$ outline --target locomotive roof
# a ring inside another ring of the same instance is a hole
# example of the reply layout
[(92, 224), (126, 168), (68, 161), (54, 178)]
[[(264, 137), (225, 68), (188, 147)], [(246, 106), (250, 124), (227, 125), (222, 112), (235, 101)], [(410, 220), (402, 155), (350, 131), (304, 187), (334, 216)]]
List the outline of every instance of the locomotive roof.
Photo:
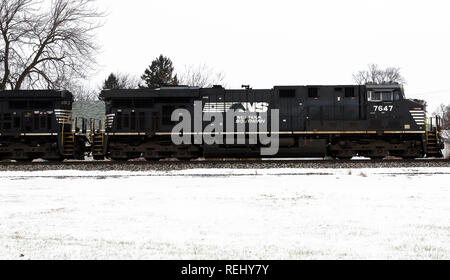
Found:
[(73, 100), (73, 96), (72, 93), (66, 90), (8, 90), (4, 91), (0, 91), (0, 98), (40, 98), (44, 97), (53, 98), (58, 98), (69, 99)]
[(373, 84), (374, 85), (370, 84), (366, 85), (366, 88), (373, 89), (383, 89), (387, 88), (392, 89), (399, 89), (403, 88), (403, 85), (399, 84)]
[(336, 85), (289, 85), (291, 86), (282, 85), (273, 87), (276, 89), (279, 88), (289, 88), (308, 87), (355, 87), (364, 86), (368, 88), (390, 88), (394, 89), (404, 87), (400, 84), (370, 84), (364, 85), (346, 84), (340, 84)]
[(169, 88), (153, 89), (144, 88), (140, 89), (129, 89), (107, 90), (103, 90), (99, 97), (102, 101), (106, 98), (112, 98), (117, 97), (115, 98), (126, 97), (169, 97), (167, 96), (174, 97), (198, 97), (199, 95), (200, 89), (196, 87), (167, 87)]
[[(226, 90), (221, 87), (208, 88), (204, 88), (181, 86), (176, 87), (164, 87), (156, 89), (143, 88), (139, 89), (125, 89), (107, 90), (103, 90), (99, 96), (102, 101), (108, 98), (123, 98), (132, 97), (136, 98), (143, 97), (197, 97), (200, 95), (200, 91), (207, 90), (207, 91)], [(276, 86), (272, 89), (262, 89), (268, 91), (280, 89), (289, 89), (311, 87), (356, 87), (360, 85), (290, 85), (292, 86)], [(393, 89), (402, 88), (402, 85), (398, 84), (385, 84), (383, 85), (361, 85), (370, 89)], [(242, 89), (238, 89), (240, 90), (235, 91), (242, 91)], [(256, 89), (252, 89), (253, 91), (258, 90)]]

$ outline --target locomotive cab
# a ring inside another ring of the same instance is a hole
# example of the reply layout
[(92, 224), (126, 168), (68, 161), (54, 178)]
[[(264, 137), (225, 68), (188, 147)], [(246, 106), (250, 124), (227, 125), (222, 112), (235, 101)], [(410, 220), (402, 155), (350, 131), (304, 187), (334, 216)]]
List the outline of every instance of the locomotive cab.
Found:
[(404, 133), (426, 130), (426, 116), (425, 103), (417, 100), (405, 99), (404, 89), (402, 85), (394, 84), (392, 85), (370, 85), (366, 86), (367, 90), (368, 112), (372, 123), (378, 123), (377, 127), (382, 128), (386, 131), (400, 131)]
[(421, 100), (411, 99), (405, 98), (404, 89), (402, 85), (395, 84), (393, 85), (366, 85), (369, 116), (369, 126), (384, 128), (384, 134), (400, 134), (399, 138), (408, 141), (415, 139), (420, 140), (420, 145), (423, 152), (427, 157), (442, 157), (441, 149), (443, 148), (442, 141), (440, 135), (440, 121), (439, 117), (427, 119), (426, 102)]

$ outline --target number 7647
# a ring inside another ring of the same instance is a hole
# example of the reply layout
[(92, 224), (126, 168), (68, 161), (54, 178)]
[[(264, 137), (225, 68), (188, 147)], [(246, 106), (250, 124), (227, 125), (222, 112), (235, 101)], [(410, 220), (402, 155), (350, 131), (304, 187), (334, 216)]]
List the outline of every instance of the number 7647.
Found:
[(391, 106), (374, 106), (375, 112), (392, 112), (394, 107), (395, 106), (389, 105)]

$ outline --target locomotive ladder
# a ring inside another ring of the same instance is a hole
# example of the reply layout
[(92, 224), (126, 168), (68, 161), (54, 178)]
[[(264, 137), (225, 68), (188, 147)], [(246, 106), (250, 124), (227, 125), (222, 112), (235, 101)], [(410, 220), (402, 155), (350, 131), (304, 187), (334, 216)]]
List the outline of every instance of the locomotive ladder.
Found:
[(95, 126), (94, 122), (92, 122), (91, 127), (91, 132), (92, 150), (92, 154), (94, 158), (96, 158), (100, 159), (104, 157), (104, 133), (105, 135), (104, 126), (104, 117), (101, 122), (100, 127), (98, 131), (95, 130)]
[(439, 143), (438, 143), (439, 141), (435, 131), (427, 131), (427, 136), (426, 134), (427, 140), (427, 154), (430, 158), (439, 154), (439, 146), (438, 148)]
[(427, 157), (440, 157), (441, 155), (440, 144), (439, 125), (439, 121), (437, 117), (436, 119), (436, 126), (433, 126), (433, 121), (431, 120), (430, 124), (427, 125), (426, 137), (426, 141)]
[(98, 133), (100, 134), (95, 133), (93, 139), (93, 155), (96, 156), (103, 156), (103, 150), (104, 140), (103, 133)]
[[(64, 157), (72, 157), (74, 156), (75, 148), (75, 131), (73, 130), (70, 132), (66, 132), (64, 131), (65, 125), (63, 119), (62, 128), (62, 137), (61, 142), (62, 140), (63, 153)], [(76, 121), (75, 119), (72, 127), (75, 128), (76, 126)]]
[(74, 148), (75, 144), (74, 137), (73, 133), (64, 133), (63, 138), (63, 155), (66, 157), (70, 157), (74, 155)]

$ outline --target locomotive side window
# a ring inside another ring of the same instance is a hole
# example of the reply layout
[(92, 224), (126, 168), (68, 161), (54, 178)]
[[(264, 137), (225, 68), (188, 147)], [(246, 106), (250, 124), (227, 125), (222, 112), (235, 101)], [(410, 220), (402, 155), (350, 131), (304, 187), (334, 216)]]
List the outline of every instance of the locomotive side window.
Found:
[(391, 92), (382, 92), (382, 101), (393, 101), (393, 93)]
[(379, 92), (375, 92), (371, 91), (373, 92), (369, 92), (368, 97), (369, 97), (369, 101), (375, 101), (377, 102), (381, 101), (381, 93)]
[(391, 102), (394, 100), (394, 96), (393, 92), (389, 91), (369, 91), (368, 94), (368, 101), (377, 102)]

